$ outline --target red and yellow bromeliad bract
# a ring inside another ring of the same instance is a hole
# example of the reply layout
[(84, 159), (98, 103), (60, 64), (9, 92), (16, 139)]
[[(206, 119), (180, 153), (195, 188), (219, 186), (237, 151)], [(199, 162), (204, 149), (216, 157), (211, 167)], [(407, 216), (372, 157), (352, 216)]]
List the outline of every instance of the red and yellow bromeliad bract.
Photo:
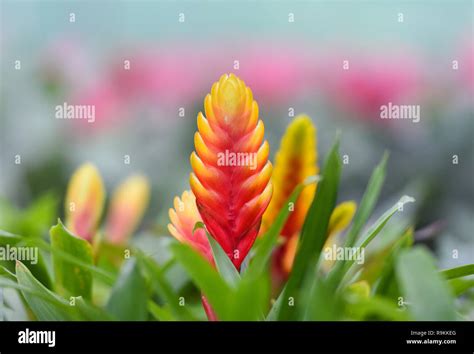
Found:
[[(272, 193), (271, 177), (272, 165), (268, 160), (269, 150), (268, 142), (264, 140), (264, 126), (258, 115), (258, 106), (249, 87), (234, 74), (220, 76), (220, 80), (213, 85), (211, 92), (205, 99), (205, 116), (200, 112), (197, 118), (198, 131), (194, 136), (195, 149), (190, 158), (193, 171), (190, 176), (190, 185), (195, 198), (199, 215), (211, 236), (217, 241), (238, 269), (252, 246), (259, 231), (262, 216), (270, 201)], [(178, 232), (179, 218), (173, 216), (185, 216), (170, 210), (172, 216), (172, 234), (187, 238), (191, 237)], [(183, 194), (183, 199), (188, 198)]]

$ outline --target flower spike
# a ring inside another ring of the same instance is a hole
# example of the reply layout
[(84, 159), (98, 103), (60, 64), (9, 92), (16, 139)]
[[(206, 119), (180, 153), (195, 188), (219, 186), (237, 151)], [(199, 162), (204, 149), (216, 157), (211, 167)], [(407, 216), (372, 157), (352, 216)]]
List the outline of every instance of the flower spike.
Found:
[(199, 113), (197, 119), (198, 132), (194, 136), (195, 150), (190, 157), (193, 172), (190, 176), (191, 189), (196, 197), (196, 204), (203, 221), (212, 237), (220, 244), (231, 260), (236, 268), (240, 269), (241, 264), (254, 242), (260, 228), (262, 216), (270, 201), (272, 193), (272, 185), (270, 181), (272, 166), (268, 160), (269, 148), (268, 142), (264, 140), (264, 126), (258, 115), (258, 104), (253, 98), (251, 89), (240, 79), (232, 74), (225, 74), (212, 86), (211, 93), (207, 95), (204, 102), (205, 114)]
[(95, 234), (100, 218), (102, 214), (105, 197), (105, 189), (99, 172), (93, 164), (87, 163), (79, 167), (74, 173), (69, 182), (65, 203), (66, 226), (69, 230), (78, 236), (91, 242)]
[(141, 175), (135, 175), (128, 178), (115, 190), (110, 206), (107, 218), (106, 233), (106, 237), (111, 243), (118, 244), (125, 244), (130, 236), (135, 230), (142, 218), (149, 201), (150, 193), (150, 186), (147, 178)]
[(207, 259), (211, 263), (213, 263), (212, 251), (204, 229), (200, 228), (193, 231), (197, 222), (202, 222), (199, 212), (196, 205), (196, 201), (195, 197), (191, 191), (183, 191), (181, 198), (177, 196), (174, 199), (174, 208), (169, 208), (169, 216), (171, 223), (167, 225), (169, 232), (180, 242), (188, 244), (195, 249)]
[[(307, 177), (318, 174), (316, 140), (316, 129), (309, 117), (305, 115), (299, 115), (290, 123), (281, 141), (280, 148), (275, 156), (275, 166), (272, 180), (274, 187), (274, 194), (269, 206), (263, 217), (263, 228), (262, 233), (268, 229), (275, 219), (280, 210), (297, 185), (304, 182)], [(316, 188), (316, 184), (310, 184), (304, 188), (294, 206), (283, 228), (281, 234), (287, 239), (300, 232), (306, 215), (314, 196)]]

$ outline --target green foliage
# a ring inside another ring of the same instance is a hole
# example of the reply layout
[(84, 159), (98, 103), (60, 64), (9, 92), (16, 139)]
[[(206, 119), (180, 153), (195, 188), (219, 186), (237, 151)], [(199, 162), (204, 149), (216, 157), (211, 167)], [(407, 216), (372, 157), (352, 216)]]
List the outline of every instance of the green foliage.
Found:
[[(92, 295), (92, 274), (89, 270), (79, 266), (53, 253), (53, 264), (55, 279), (55, 283), (59, 292), (74, 296), (81, 296), (86, 299), (90, 299)], [(86, 241), (70, 233), (59, 220), (58, 224), (52, 227), (50, 231), (52, 248), (72, 255), (84, 263), (89, 265), (93, 265), (92, 250), (91, 245)]]
[[(290, 299), (298, 296), (297, 291), (305, 278), (309, 279), (310, 283), (315, 282), (308, 287), (312, 291), (317, 288), (318, 277), (315, 271), (318, 260), (325, 241), (330, 217), (336, 203), (338, 186), (341, 170), (341, 164), (338, 151), (340, 142), (336, 142), (329, 154), (324, 165), (322, 176), (322, 181), (319, 183), (315, 197), (310, 207), (302, 229), (301, 237), (297, 253), (289, 279), (281, 295), (285, 299)], [(296, 319), (295, 317), (298, 311), (293, 311), (291, 303), (286, 301), (281, 302), (282, 306), (279, 311), (278, 319), (283, 320)]]
[(48, 321), (67, 320), (75, 319), (68, 307), (68, 302), (44, 287), (39, 281), (35, 279), (29, 270), (21, 262), (17, 262), (16, 269), (16, 275), (18, 283), (22, 290), (21, 291), (32, 311), (38, 320)]
[(421, 247), (417, 247), (412, 249), (404, 250), (400, 255), (397, 262), (397, 274), (404, 297), (404, 302), (409, 303), (410, 311), (416, 320), (421, 320), (426, 321), (433, 320), (455, 320), (456, 316), (453, 295), (447, 283), (437, 271), (433, 260), (428, 251)]
[(106, 306), (107, 310), (119, 320), (134, 321), (147, 320), (148, 293), (145, 280), (141, 273), (138, 262), (134, 259), (130, 259), (123, 264), (121, 272), (111, 292), (111, 294)]
[[(404, 195), (376, 220), (373, 216), (386, 174), (387, 153), (374, 170), (343, 243), (343, 247), (356, 247), (367, 252), (367, 259), (360, 265), (352, 259), (335, 260), (330, 269), (323, 267), (323, 254), (329, 221), (338, 198), (339, 182), (342, 172), (338, 140), (327, 156), (320, 176), (313, 176), (295, 188), (266, 233), (259, 238), (247, 257), (240, 274), (220, 245), (206, 232), (214, 260), (212, 265), (189, 245), (173, 241), (164, 243), (151, 236), (150, 241), (161, 250), (150, 255), (150, 245), (114, 245), (103, 243), (93, 245), (69, 232), (60, 221), (54, 227), (50, 226), (57, 214), (57, 199), (49, 195), (39, 198), (26, 210), (17, 210), (4, 201), (0, 201), (0, 245), (38, 247), (40, 256), (36, 265), (26, 262), (0, 261), (0, 286), (17, 290), (33, 320), (155, 320), (162, 321), (207, 319), (200, 300), (204, 296), (218, 320), (391, 320), (455, 320), (463, 318), (462, 298), (473, 294), (474, 284), (474, 264), (469, 264), (439, 271), (430, 253), (420, 246), (414, 246), (414, 228), (397, 225), (395, 237), (381, 247), (377, 244), (393, 221), (392, 217), (415, 199)], [(279, 245), (280, 234), (291, 212), (285, 205), (296, 202), (304, 187), (320, 179), (303, 226), (292, 270), (287, 281), (271, 290), (271, 256)], [(204, 223), (197, 223), (194, 229), (205, 228)], [(125, 255), (129, 250), (131, 257)]]

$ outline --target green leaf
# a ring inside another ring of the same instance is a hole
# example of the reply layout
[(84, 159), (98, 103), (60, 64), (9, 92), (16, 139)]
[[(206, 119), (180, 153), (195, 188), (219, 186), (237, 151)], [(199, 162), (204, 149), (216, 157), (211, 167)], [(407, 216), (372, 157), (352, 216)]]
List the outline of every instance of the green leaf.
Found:
[(461, 295), (470, 289), (474, 287), (474, 279), (455, 278), (448, 281), (448, 282), (455, 296), (457, 297)]
[(186, 270), (189, 275), (194, 282), (202, 291), (211, 305), (216, 314), (219, 319), (224, 320), (232, 319), (229, 313), (228, 305), (229, 301), (232, 297), (232, 293), (231, 289), (214, 268), (209, 264), (210, 263), (188, 245), (177, 243), (172, 245), (171, 244), (171, 249), (176, 258)]
[(400, 198), (398, 202), (389, 209), (372, 225), (363, 237), (362, 236), (363, 241), (361, 242), (359, 247), (363, 248), (367, 247), (370, 242), (375, 238), (387, 223), (390, 219), (397, 211), (402, 210), (405, 204), (415, 202), (414, 198), (405, 195)]
[(66, 321), (75, 319), (74, 313), (74, 309), (70, 307), (68, 302), (47, 289), (36, 279), (34, 277), (25, 265), (18, 261), (16, 262), (16, 277), (22, 293), (26, 301), (39, 321), (57, 321), (66, 320)]
[[(297, 298), (297, 292), (303, 281), (307, 277), (316, 279), (316, 265), (326, 238), (330, 216), (335, 206), (341, 170), (341, 164), (338, 151), (339, 147), (339, 141), (337, 140), (330, 152), (325, 162), (323, 170), (322, 179), (318, 186), (315, 197), (308, 211), (302, 230), (297, 252), (289, 279), (281, 295), (285, 299), (292, 297)], [(288, 320), (293, 318), (297, 312), (292, 306), (281, 306), (278, 317), (281, 320)], [(287, 300), (280, 303), (287, 304)]]
[(265, 279), (263, 274), (258, 278), (253, 277), (251, 278), (243, 278), (239, 283), (232, 297), (229, 297), (229, 301), (228, 308), (230, 312), (228, 318), (235, 321), (249, 321), (264, 320), (264, 312), (268, 304), (270, 293), (270, 286), (268, 279)]
[(136, 260), (132, 258), (126, 261), (123, 265), (116, 283), (113, 288), (106, 307), (108, 311), (120, 320), (125, 321), (143, 321), (147, 319), (148, 296), (146, 284), (140, 270), (139, 265)]
[(383, 263), (375, 290), (375, 294), (387, 297), (398, 297), (399, 293), (396, 278), (396, 262), (401, 251), (412, 246), (414, 241), (413, 229), (409, 228), (392, 246), (388, 255), (381, 260)]
[(75, 320), (98, 321), (111, 320), (112, 318), (101, 309), (85, 301), (82, 297), (70, 298), (69, 302), (56, 294), (52, 292), (39, 282), (25, 265), (18, 261), (16, 267), (16, 274), (7, 273), (14, 281), (0, 277), (0, 287), (11, 288), (21, 291), (27, 303), (30, 307), (35, 315), (39, 320)]
[(451, 279), (458, 278), (474, 274), (474, 264), (469, 264), (445, 270), (443, 270), (439, 273), (446, 279)]
[(75, 304), (74, 306), (79, 316), (78, 320), (91, 321), (110, 321), (117, 320), (103, 309), (93, 305), (89, 302), (85, 300), (81, 297), (77, 297), (75, 300)]
[(277, 321), (278, 319), (279, 314), (281, 307), (282, 309), (284, 299), (283, 297), (284, 291), (285, 293), (285, 289), (284, 287), (280, 295), (273, 303), (270, 310), (265, 319), (267, 321)]
[(311, 285), (311, 291), (307, 292), (308, 299), (304, 301), (308, 304), (303, 315), (305, 320), (320, 321), (333, 321), (341, 319), (342, 301), (339, 294), (334, 294), (329, 288), (326, 282), (316, 276)]
[(8, 244), (13, 245), (22, 241), (23, 238), (21, 236), (2, 230), (0, 230), (0, 243), (1, 245), (5, 245)]
[(111, 285), (115, 282), (115, 278), (114, 274), (106, 270), (90, 264), (90, 262), (82, 260), (74, 255), (57, 248), (53, 248), (50, 244), (40, 239), (31, 239), (29, 238), (24, 241), (26, 245), (36, 246), (45, 251), (49, 252), (55, 256), (65, 261), (73, 264), (90, 272), (95, 275), (99, 278), (105, 283)]
[[(374, 208), (386, 175), (386, 167), (388, 156), (386, 152), (381, 161), (374, 170), (369, 181), (365, 192), (361, 202), (357, 210), (353, 220), (352, 226), (348, 232), (346, 238), (345, 247), (353, 247), (359, 234), (369, 218)], [(328, 281), (332, 289), (336, 289), (339, 285), (344, 274), (345, 264), (345, 260), (341, 261), (337, 261), (328, 276)]]
[(236, 286), (240, 279), (240, 275), (230, 259), (217, 242), (206, 232), (208, 239), (212, 249), (214, 259), (218, 270), (222, 277), (232, 286)]
[(400, 255), (396, 267), (397, 275), (404, 297), (404, 301), (408, 303), (408, 306), (415, 320), (431, 321), (452, 320), (456, 320), (456, 315), (453, 296), (447, 283), (438, 273), (431, 256), (424, 248), (418, 247), (412, 249), (404, 250)]
[[(45, 286), (50, 289), (52, 288), (52, 284), (49, 272), (46, 263), (42, 254), (38, 250), (36, 263), (29, 262), (27, 266), (35, 277)], [(0, 245), (6, 246), (8, 245), (12, 247), (21, 247), (28, 246), (30, 238), (25, 237), (14, 234), (1, 230), (0, 231)], [(13, 270), (15, 266), (13, 261), (0, 261), (0, 264), (3, 263), (9, 266), (10, 269)], [(34, 238), (31, 240), (41, 240), (38, 238)], [(34, 247), (32, 244), (30, 247)]]
[(391, 321), (407, 321), (411, 319), (407, 312), (402, 310), (396, 306), (394, 302), (378, 296), (367, 298), (359, 297), (348, 301), (346, 305), (346, 312), (353, 320), (375, 320), (373, 319)]
[[(144, 267), (148, 272), (150, 276), (152, 285), (157, 294), (161, 296), (167, 303), (167, 304), (178, 320), (192, 320), (193, 318), (189, 311), (184, 307), (179, 305), (179, 295), (174, 292), (173, 288), (165, 276), (163, 268), (139, 251), (137, 253), (137, 257), (142, 263)], [(153, 313), (158, 316), (157, 308), (153, 307)]]
[(217, 241), (207, 232), (205, 225), (201, 222), (197, 222), (194, 227), (193, 232), (199, 229), (203, 229), (205, 232), (212, 250), (214, 260), (217, 268), (222, 277), (232, 286), (235, 287), (238, 283), (240, 279), (240, 275), (239, 273), (226, 253), (221, 247)]
[[(92, 273), (88, 270), (60, 257), (53, 253), (53, 265), (56, 285), (61, 293), (76, 296), (81, 296), (88, 300), (92, 297)], [(93, 266), (92, 248), (90, 244), (85, 240), (77, 237), (70, 233), (58, 219), (58, 224), (52, 227), (50, 231), (52, 250), (56, 249), (74, 256), (86, 264)]]
[(173, 321), (174, 319), (173, 315), (172, 314), (168, 308), (162, 307), (150, 300), (148, 302), (148, 310), (152, 316), (156, 319), (160, 321)]
[[(278, 244), (278, 238), (283, 228), (290, 213), (290, 208), (282, 207), (268, 231), (261, 237), (261, 241), (256, 248), (255, 254), (251, 261), (251, 262), (245, 273), (245, 276), (258, 276), (265, 271), (271, 256), (273, 249)], [(285, 206), (296, 203), (297, 199), (304, 188), (308, 185), (316, 182), (320, 180), (319, 176), (309, 176), (305, 182), (297, 185), (284, 205)]]
[[(398, 211), (403, 210), (403, 206), (407, 203), (415, 202), (415, 199), (407, 195), (401, 197), (397, 203), (396, 203), (381, 216), (366, 232), (361, 238), (363, 241), (360, 242), (358, 248), (365, 249), (370, 243), (380, 232), (384, 227), (393, 215)], [(346, 261), (344, 269), (340, 272), (343, 278), (345, 274), (346, 275), (351, 266), (355, 263), (355, 259), (351, 259)]]

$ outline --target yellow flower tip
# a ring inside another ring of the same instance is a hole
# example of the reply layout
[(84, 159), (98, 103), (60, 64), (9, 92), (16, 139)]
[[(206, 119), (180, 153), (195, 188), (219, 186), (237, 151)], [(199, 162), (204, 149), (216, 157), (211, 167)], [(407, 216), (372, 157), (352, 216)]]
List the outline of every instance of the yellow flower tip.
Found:
[(366, 280), (362, 280), (352, 284), (347, 287), (347, 291), (352, 294), (353, 294), (362, 298), (369, 298), (371, 289), (370, 285)]
[(110, 206), (107, 220), (106, 231), (106, 237), (111, 243), (118, 244), (125, 244), (129, 237), (135, 230), (142, 219), (149, 202), (150, 196), (150, 184), (147, 178), (142, 175), (133, 175), (125, 180), (114, 192)]
[[(206, 114), (211, 121), (217, 116), (220, 126), (234, 126), (238, 132), (247, 127), (246, 119), (242, 119), (242, 114), (251, 114), (252, 110), (258, 117), (258, 110), (251, 91), (242, 80), (233, 74), (225, 74), (220, 77), (218, 82), (213, 85), (211, 92), (210, 97), (205, 99), (205, 105), (211, 103), (212, 108), (206, 106)], [(255, 114), (252, 114), (252, 120), (256, 119)], [(213, 112), (208, 112), (212, 110)]]
[(328, 235), (330, 236), (335, 234), (345, 229), (350, 223), (355, 213), (357, 208), (357, 204), (353, 201), (347, 201), (341, 203), (335, 207), (331, 215), (328, 228)]
[(316, 184), (309, 185), (303, 189), (295, 205), (283, 205), (298, 184), (302, 183), (310, 176), (316, 175), (319, 171), (317, 162), (316, 128), (309, 117), (306, 115), (299, 115), (289, 124), (281, 140), (280, 147), (275, 156), (275, 162), (272, 180), (274, 187), (274, 195), (267, 210), (264, 215), (263, 220), (263, 226), (261, 234), (272, 224), (281, 208), (286, 207), (290, 208), (291, 213), (282, 231), (282, 235), (286, 237), (290, 237), (301, 230), (305, 217), (315, 193), (316, 188)]
[(181, 196), (181, 198), (177, 195), (174, 199), (173, 208), (169, 208), (169, 215), (171, 223), (168, 224), (168, 229), (171, 235), (176, 238), (179, 242), (188, 244), (195, 249), (212, 263), (213, 261), (211, 248), (205, 232), (203, 229), (198, 229), (193, 232), (195, 226), (197, 222), (203, 222), (196, 205), (196, 199), (192, 191), (184, 191)]
[(78, 236), (91, 241), (95, 234), (98, 223), (102, 214), (105, 197), (105, 190), (103, 182), (99, 172), (93, 164), (89, 163), (85, 163), (74, 172), (69, 182), (65, 202), (65, 206), (66, 224), (69, 230)]
[[(338, 241), (336, 237), (338, 233), (346, 229), (350, 224), (355, 214), (357, 208), (357, 204), (353, 201), (347, 201), (341, 203), (335, 207), (331, 215), (329, 222), (327, 233), (327, 238), (322, 250), (333, 247), (333, 245), (337, 245)], [(335, 261), (323, 259), (321, 263), (321, 268), (325, 273), (329, 272)]]

